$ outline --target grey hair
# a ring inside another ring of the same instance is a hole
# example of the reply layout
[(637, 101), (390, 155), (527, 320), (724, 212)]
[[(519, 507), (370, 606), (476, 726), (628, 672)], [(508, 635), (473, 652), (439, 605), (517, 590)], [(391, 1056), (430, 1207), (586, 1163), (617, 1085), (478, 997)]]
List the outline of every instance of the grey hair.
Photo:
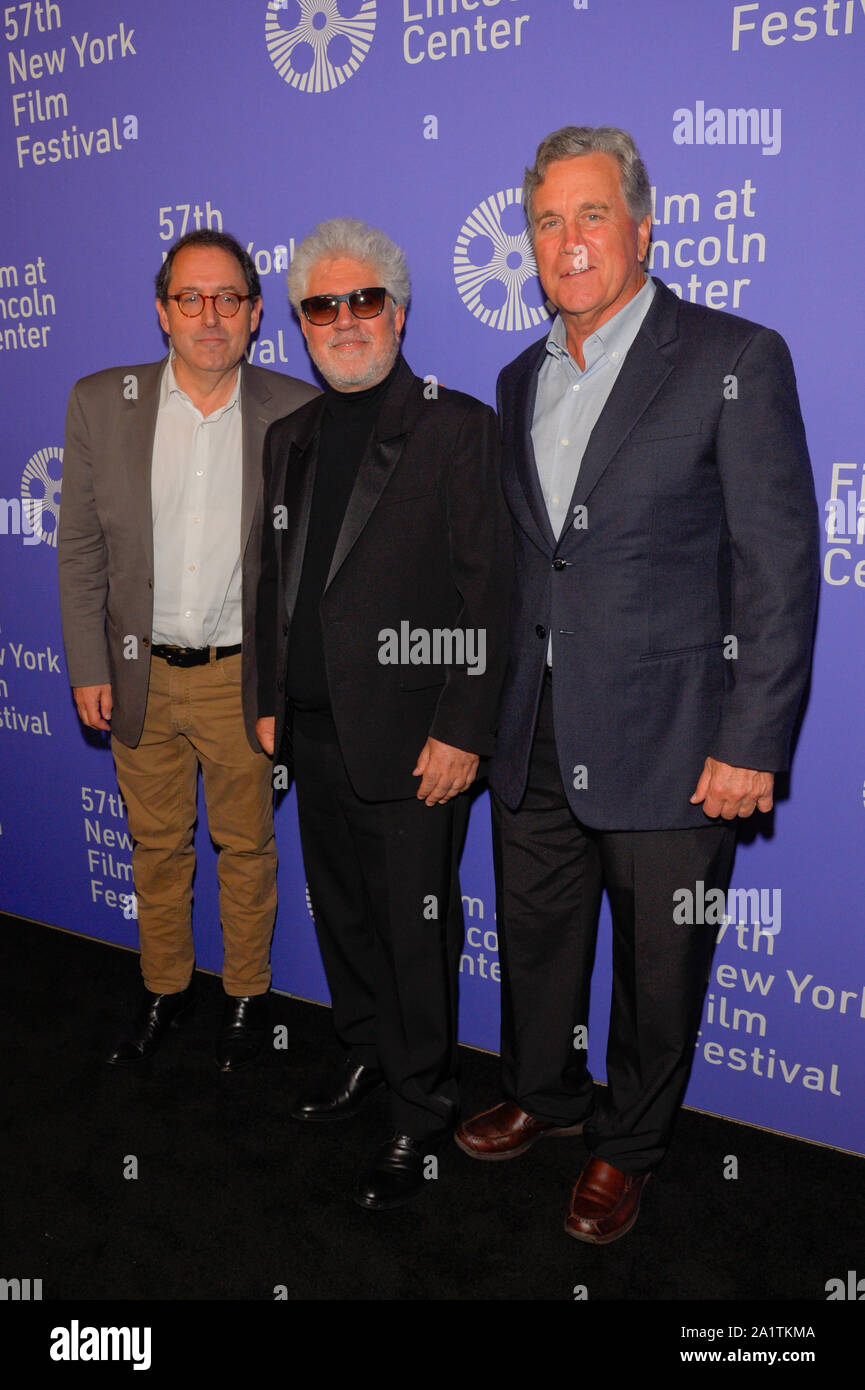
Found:
[(287, 275), (288, 297), (297, 312), (304, 297), (312, 268), (321, 260), (345, 257), (374, 264), (380, 282), (398, 306), (407, 307), (411, 293), (410, 275), (404, 253), (379, 229), (354, 218), (333, 218), (318, 224), (297, 248)]
[(554, 162), (596, 152), (609, 154), (615, 157), (619, 165), (622, 196), (630, 216), (636, 224), (651, 213), (651, 189), (647, 172), (634, 141), (629, 133), (617, 127), (589, 127), (567, 126), (548, 135), (538, 146), (534, 165), (525, 171), (523, 187), (523, 205), (530, 233), (532, 233), (532, 200), (535, 190), (544, 180), (549, 165)]

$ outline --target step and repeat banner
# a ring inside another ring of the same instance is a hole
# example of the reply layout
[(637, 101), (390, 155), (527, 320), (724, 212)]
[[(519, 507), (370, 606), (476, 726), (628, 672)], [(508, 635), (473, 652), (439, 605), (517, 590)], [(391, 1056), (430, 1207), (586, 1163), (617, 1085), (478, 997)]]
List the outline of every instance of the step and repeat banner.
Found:
[[(862, 894), (865, 853), (865, 415), (861, 234), (865, 213), (861, 168), (865, 0), (830, 0), (814, 5), (678, 0), (145, 0), (29, 0), (0, 7), (0, 172), (0, 377), (4, 401), (0, 512), (0, 909), (131, 947), (137, 943), (129, 832), (106, 741), (80, 728), (68, 688), (59, 623), (56, 569), (66, 397), (75, 378), (111, 365), (156, 360), (166, 352), (153, 304), (153, 278), (171, 241), (194, 227), (224, 228), (248, 246), (263, 280), (264, 312), (249, 360), (312, 380), (301, 334), (286, 301), (285, 274), (295, 246), (319, 219), (348, 214), (378, 224), (406, 250), (414, 281), (404, 349), (413, 370), (493, 402), (497, 371), (549, 328), (520, 204), (523, 171), (543, 135), (565, 124), (617, 124), (633, 132), (653, 180), (655, 229), (650, 268), (685, 299), (743, 315), (781, 331), (794, 355), (824, 528), (822, 589), (813, 679), (788, 792), (766, 825), (745, 829), (727, 902), (689, 905), (718, 924), (718, 943), (687, 1102), (704, 1110), (865, 1153), (865, 959)], [(467, 935), (461, 965), (461, 1038), (496, 1049), (500, 971), (486, 795), (475, 801), (462, 870)], [(276, 988), (318, 1001), (328, 999), (300, 859), (293, 794), (279, 803), (280, 899), (273, 958)], [(201, 803), (195, 906), (197, 962), (221, 970), (215, 860)], [(588, 1040), (590, 1063), (602, 1079), (610, 978), (608, 916), (603, 914)]]

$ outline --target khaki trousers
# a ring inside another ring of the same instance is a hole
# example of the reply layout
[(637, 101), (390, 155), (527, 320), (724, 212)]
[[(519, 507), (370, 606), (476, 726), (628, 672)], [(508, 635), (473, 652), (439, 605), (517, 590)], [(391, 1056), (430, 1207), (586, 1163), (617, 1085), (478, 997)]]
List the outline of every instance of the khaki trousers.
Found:
[(111, 739), (119, 787), (126, 803), (133, 848), (133, 880), (137, 898), (142, 971), (146, 989), (156, 993), (175, 993), (187, 987), (195, 965), (191, 919), (198, 767), (201, 767), (209, 831), (218, 848), (219, 899), (224, 949), (223, 986), (229, 996), (248, 996), (266, 993), (270, 984), (270, 947), (276, 908), (276, 854), (273, 825), (272, 767), (266, 754), (253, 752), (246, 738), (241, 705), (241, 653), (196, 667), (180, 668), (153, 656), (144, 728), (137, 748)]

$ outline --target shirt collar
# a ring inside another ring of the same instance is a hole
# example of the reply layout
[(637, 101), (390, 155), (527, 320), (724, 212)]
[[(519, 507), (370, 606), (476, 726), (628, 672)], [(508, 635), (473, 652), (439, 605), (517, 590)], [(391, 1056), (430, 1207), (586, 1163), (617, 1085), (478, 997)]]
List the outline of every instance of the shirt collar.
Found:
[[(623, 358), (632, 344), (655, 293), (655, 286), (651, 276), (647, 275), (641, 289), (613, 316), (584, 341), (583, 350), (587, 370), (600, 356), (605, 355), (615, 361)], [(570, 358), (566, 343), (566, 327), (561, 314), (557, 314), (545, 344), (547, 352), (560, 361)]]
[[(165, 404), (170, 398), (174, 396), (188, 403), (192, 408), (196, 408), (186, 392), (177, 384), (174, 368), (174, 362), (176, 357), (175, 350), (171, 348), (161, 384), (161, 399), (160, 404)], [(217, 418), (223, 413), (238, 403), (240, 390), (241, 370), (238, 364), (234, 386), (230, 397), (221, 408), (206, 418), (210, 420)]]

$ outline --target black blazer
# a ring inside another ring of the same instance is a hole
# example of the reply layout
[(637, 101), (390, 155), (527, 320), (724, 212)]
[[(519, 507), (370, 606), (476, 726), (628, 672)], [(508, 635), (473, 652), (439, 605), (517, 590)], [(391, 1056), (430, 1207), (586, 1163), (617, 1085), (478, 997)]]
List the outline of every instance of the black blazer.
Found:
[[(326, 665), (333, 717), (349, 775), (357, 795), (375, 801), (415, 796), (419, 780), (411, 774), (428, 735), (483, 757), (492, 752), (497, 704), (506, 660), (508, 607), (511, 578), (510, 526), (500, 486), (500, 446), (495, 412), (469, 396), (439, 386), (436, 398), (401, 360), (360, 466), (341, 527), (320, 608)], [(276, 717), (276, 748), (280, 750), (285, 726), (284, 682), (291, 618), (300, 580), (315, 474), (323, 401), (319, 398), (269, 428), (264, 446), (264, 488), (261, 512), (262, 553), (256, 624), (260, 715)], [(485, 630), (484, 673), (471, 674), (466, 666), (440, 661), (436, 664), (383, 664), (380, 657), (384, 629), (399, 631), (405, 621), (412, 630)]]
[(530, 433), (544, 342), (535, 343), (502, 371), (497, 388), (504, 447), (503, 481), (515, 535), (515, 583), (511, 649), (490, 783), (508, 806), (517, 807), (524, 790), (550, 630), (553, 644), (555, 730), (562, 777), (573, 812), (589, 826), (610, 830), (681, 828), (708, 823), (702, 809), (688, 804), (706, 757), (766, 771), (783, 771), (808, 674), (818, 579), (818, 527), (815, 495), (790, 354), (779, 334), (737, 317), (682, 301), (657, 280), (655, 296), (587, 445), (570, 505), (587, 508), (558, 540), (552, 533), (540, 487)]

